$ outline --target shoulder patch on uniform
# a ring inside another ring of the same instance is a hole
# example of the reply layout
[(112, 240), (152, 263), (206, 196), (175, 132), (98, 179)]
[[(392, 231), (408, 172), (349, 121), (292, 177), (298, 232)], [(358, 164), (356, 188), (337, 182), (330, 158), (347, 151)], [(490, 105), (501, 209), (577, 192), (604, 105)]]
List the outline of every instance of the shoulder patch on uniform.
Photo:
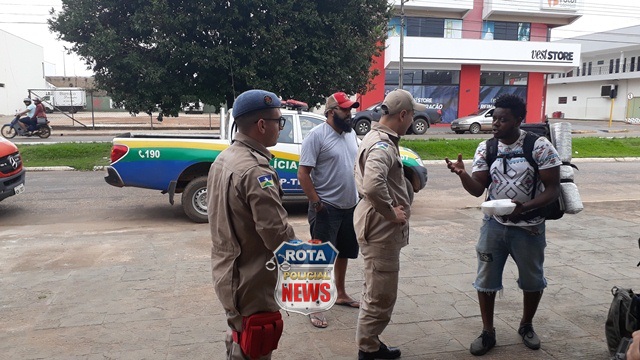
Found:
[(262, 189), (264, 189), (268, 187), (272, 187), (275, 186), (272, 175), (270, 174), (266, 174), (258, 177), (257, 179), (259, 182)]
[(389, 144), (385, 142), (378, 142), (371, 148), (374, 149), (379, 149), (386, 150), (389, 146)]

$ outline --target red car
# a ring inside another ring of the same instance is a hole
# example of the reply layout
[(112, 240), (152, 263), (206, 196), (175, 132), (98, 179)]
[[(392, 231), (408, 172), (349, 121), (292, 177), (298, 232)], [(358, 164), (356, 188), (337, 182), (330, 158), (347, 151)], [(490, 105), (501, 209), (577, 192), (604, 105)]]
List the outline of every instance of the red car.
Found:
[(22, 159), (17, 147), (12, 142), (0, 137), (0, 201), (10, 196), (17, 195), (25, 191), (25, 170), (23, 167)]

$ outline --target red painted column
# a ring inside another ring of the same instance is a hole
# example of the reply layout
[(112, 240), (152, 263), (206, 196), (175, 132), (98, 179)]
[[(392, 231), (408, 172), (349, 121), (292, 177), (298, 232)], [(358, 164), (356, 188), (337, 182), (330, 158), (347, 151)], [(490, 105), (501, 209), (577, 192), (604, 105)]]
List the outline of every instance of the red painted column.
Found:
[(458, 110), (458, 117), (466, 116), (475, 112), (478, 111), (480, 87), (480, 65), (462, 65), (460, 75), (459, 101)]
[(528, 77), (527, 98), (527, 112), (526, 123), (539, 123), (544, 121), (544, 94), (545, 86), (543, 73), (538, 73), (530, 72)]
[(378, 70), (379, 74), (374, 78), (371, 81), (368, 85), (368, 89), (366, 94), (358, 94), (358, 100), (360, 106), (357, 110), (363, 110), (368, 107), (379, 102), (382, 102), (384, 98), (385, 73), (384, 62), (384, 51), (382, 51), (379, 57), (373, 57), (371, 62), (370, 71)]

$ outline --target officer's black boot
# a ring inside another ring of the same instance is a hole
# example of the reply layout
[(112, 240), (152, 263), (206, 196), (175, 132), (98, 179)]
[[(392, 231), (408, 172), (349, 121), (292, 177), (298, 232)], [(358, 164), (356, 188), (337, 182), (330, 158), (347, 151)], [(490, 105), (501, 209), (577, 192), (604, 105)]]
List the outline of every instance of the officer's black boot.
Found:
[(396, 359), (401, 356), (401, 352), (399, 348), (395, 347), (388, 347), (382, 342), (378, 351), (374, 352), (366, 352), (359, 350), (358, 353), (358, 360), (365, 360), (386, 359)]

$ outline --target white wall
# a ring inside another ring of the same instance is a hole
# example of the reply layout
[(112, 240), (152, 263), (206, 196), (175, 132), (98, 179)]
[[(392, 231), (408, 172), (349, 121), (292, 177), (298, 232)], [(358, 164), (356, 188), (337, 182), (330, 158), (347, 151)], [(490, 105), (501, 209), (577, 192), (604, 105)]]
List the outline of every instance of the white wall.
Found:
[[(553, 111), (561, 111), (565, 114), (565, 118), (599, 120), (609, 120), (612, 102), (613, 104), (612, 120), (617, 121), (624, 121), (627, 117), (627, 110), (629, 103), (628, 97), (630, 93), (635, 97), (640, 97), (640, 79), (621, 79), (614, 82), (610, 81), (592, 81), (575, 83), (557, 84), (549, 84), (547, 90), (546, 113), (551, 119)], [(607, 97), (600, 97), (601, 85), (613, 84), (618, 85), (618, 95), (614, 101)], [(567, 97), (567, 104), (558, 104), (559, 97)], [(576, 98), (575, 102), (573, 99), (574, 95)]]
[(33, 88), (45, 88), (45, 81), (43, 73), (44, 52), (42, 47), (0, 29), (0, 70), (0, 84), (5, 84), (0, 86), (0, 115), (13, 115), (16, 110), (24, 107), (22, 100), (28, 96), (28, 89)]

